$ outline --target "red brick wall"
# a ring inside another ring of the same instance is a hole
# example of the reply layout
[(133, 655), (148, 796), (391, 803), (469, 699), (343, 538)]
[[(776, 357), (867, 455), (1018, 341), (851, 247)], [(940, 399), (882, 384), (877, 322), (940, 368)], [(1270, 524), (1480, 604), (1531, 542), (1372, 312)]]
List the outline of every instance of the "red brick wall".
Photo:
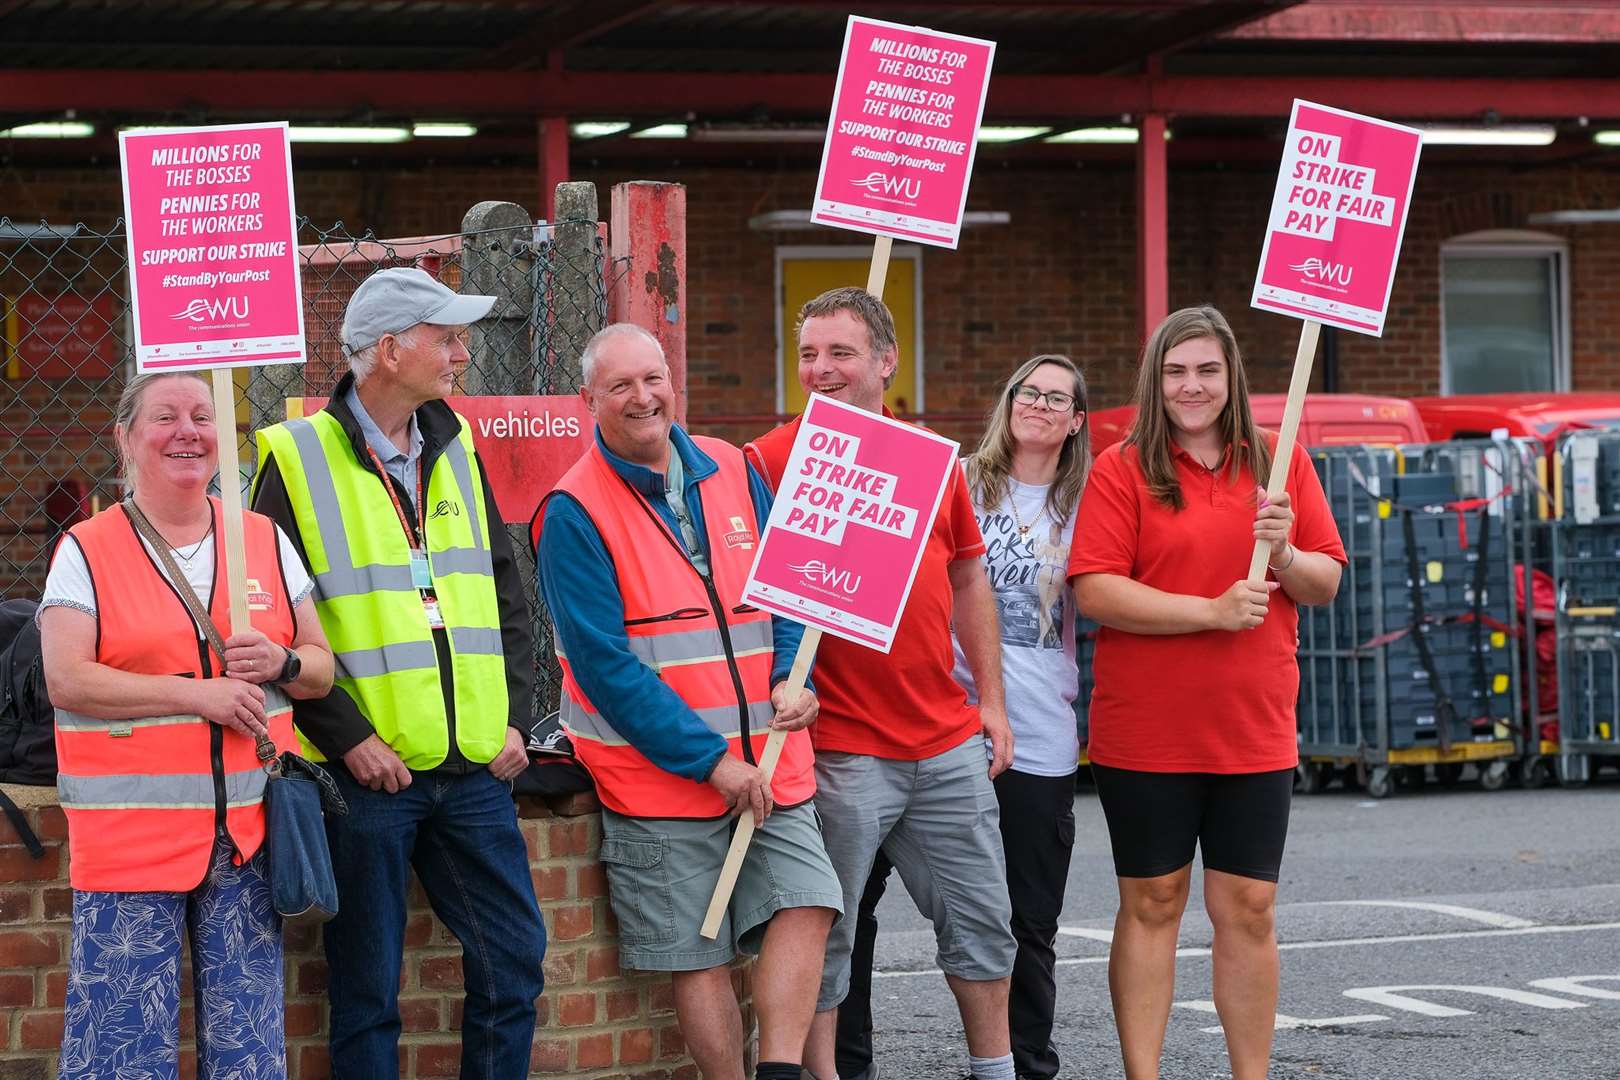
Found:
[[(600, 844), (600, 816), (588, 796), (552, 810), (536, 800), (520, 799), (519, 812), (548, 934), (545, 995), (541, 999), (530, 1073), (619, 1080), (699, 1080), (676, 1026), (668, 976), (623, 975), (617, 964), (616, 926), (609, 911), (605, 875), (595, 856)], [(66, 823), (59, 808), (45, 804), (26, 813), (47, 848), (44, 860), (32, 860), (9, 823), (0, 816), (0, 1080), (43, 1080), (54, 1075), (61, 1033), (72, 902), (67, 879)], [(404, 1030), (399, 1053), (403, 1078), (455, 1077), (459, 1072), (461, 1004), (460, 946), (429, 910), (421, 890), (413, 882), (400, 1003)], [(325, 972), (318, 925), (295, 919), (285, 929), (289, 1080), (327, 1080)], [(745, 1030), (753, 1030), (747, 970), (739, 967), (733, 978), (744, 1003)], [(195, 1076), (194, 1050), (188, 1037), (182, 1043), (182, 1080)], [(190, 999), (190, 964), (182, 963), (182, 1003)], [(192, 1027), (191, 1007), (182, 1005), (181, 1033)], [(40, 789), (9, 789), (20, 801)]]
[[(925, 250), (923, 277), (930, 410), (981, 411), (986, 392), (1017, 362), (1038, 348), (1067, 351), (1086, 365), (1100, 406), (1126, 398), (1136, 355), (1133, 187), (1129, 170), (1101, 167), (1070, 170), (985, 167), (974, 180), (968, 208), (1007, 210), (1011, 225), (965, 230), (959, 251)], [(857, 251), (870, 247), (864, 237), (834, 230), (758, 233), (745, 226), (755, 213), (808, 207), (814, 173), (808, 169), (642, 167), (584, 170), (577, 178), (598, 182), (604, 213), (610, 184), (650, 176), (688, 185), (689, 347), (693, 414), (771, 412), (774, 406), (774, 248), (786, 244), (846, 244)], [(1437, 391), (1439, 373), (1439, 246), (1447, 237), (1488, 228), (1527, 228), (1527, 215), (1548, 208), (1620, 206), (1620, 173), (1575, 165), (1515, 170), (1434, 165), (1421, 169), (1384, 338), (1340, 334), (1341, 387), (1349, 391), (1414, 394)], [(1172, 170), (1170, 190), (1170, 304), (1215, 301), (1231, 318), (1259, 389), (1283, 390), (1297, 335), (1295, 320), (1250, 310), (1248, 302), (1274, 172), (1270, 168)], [(535, 171), (517, 167), (444, 167), (387, 171), (307, 169), (296, 174), (300, 213), (316, 222), (398, 236), (454, 233), (463, 210), (479, 199), (509, 199), (536, 208)], [(1620, 387), (1620, 225), (1544, 228), (1570, 240), (1575, 389)], [(120, 214), (116, 170), (13, 170), (0, 173), (0, 208), (17, 220), (83, 221), (103, 228)]]
[[(986, 164), (974, 180), (968, 208), (1006, 210), (1010, 225), (966, 230), (958, 252), (926, 248), (923, 258), (927, 399), (930, 412), (978, 416), (1011, 367), (1037, 350), (1064, 351), (1085, 365), (1097, 408), (1125, 401), (1139, 349), (1135, 317), (1134, 193), (1129, 169), (1017, 169)], [(758, 432), (762, 421), (715, 426), (703, 417), (773, 413), (776, 372), (774, 250), (788, 244), (847, 245), (858, 254), (870, 249), (866, 238), (830, 229), (766, 234), (746, 228), (750, 215), (808, 206), (814, 173), (802, 167), (730, 169), (650, 166), (581, 169), (577, 177), (599, 184), (604, 218), (610, 184), (650, 176), (688, 185), (689, 393), (694, 427), (741, 440)], [(1581, 164), (1518, 169), (1432, 164), (1420, 172), (1384, 337), (1338, 334), (1340, 390), (1401, 395), (1439, 391), (1439, 247), (1446, 238), (1487, 228), (1526, 228), (1528, 214), (1549, 208), (1620, 206), (1620, 173)], [(1283, 391), (1299, 331), (1297, 321), (1248, 307), (1274, 169), (1205, 167), (1171, 170), (1169, 235), (1171, 306), (1214, 301), (1234, 323), (1256, 390)], [(454, 233), (464, 208), (481, 198), (510, 199), (537, 208), (536, 171), (521, 167), (446, 167), (387, 171), (303, 169), (296, 176), (300, 212), (314, 221), (390, 237)], [(1620, 390), (1620, 225), (1545, 228), (1570, 242), (1574, 389)], [(0, 208), (19, 220), (84, 221), (103, 228), (120, 214), (116, 170), (0, 171)], [(946, 433), (973, 442), (979, 425), (972, 419), (938, 424)]]

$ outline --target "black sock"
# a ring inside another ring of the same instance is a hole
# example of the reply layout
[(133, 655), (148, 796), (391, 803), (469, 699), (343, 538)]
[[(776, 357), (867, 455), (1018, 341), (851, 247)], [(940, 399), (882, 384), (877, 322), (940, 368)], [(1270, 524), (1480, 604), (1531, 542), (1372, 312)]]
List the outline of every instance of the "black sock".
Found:
[(801, 1066), (797, 1064), (779, 1062), (761, 1061), (756, 1065), (755, 1074), (755, 1080), (801, 1080)]

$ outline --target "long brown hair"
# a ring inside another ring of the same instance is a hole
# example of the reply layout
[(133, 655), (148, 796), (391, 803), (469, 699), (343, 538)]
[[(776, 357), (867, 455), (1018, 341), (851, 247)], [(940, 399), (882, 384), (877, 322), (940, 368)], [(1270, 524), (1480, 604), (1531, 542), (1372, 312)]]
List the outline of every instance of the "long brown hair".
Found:
[(1264, 483), (1270, 471), (1271, 454), (1253, 419), (1246, 375), (1239, 348), (1228, 322), (1215, 307), (1206, 305), (1175, 310), (1159, 324), (1147, 341), (1138, 374), (1134, 400), (1138, 410), (1125, 444), (1136, 448), (1150, 492), (1157, 501), (1179, 512), (1184, 502), (1171, 451), (1171, 431), (1163, 394), (1162, 370), (1166, 353), (1180, 344), (1199, 338), (1211, 338), (1218, 343), (1226, 360), (1228, 399), (1217, 422), (1229, 465), (1229, 482), (1235, 482), (1245, 464), (1259, 483)]
[(987, 417), (986, 432), (978, 448), (964, 463), (969, 489), (982, 507), (991, 508), (998, 506), (1007, 494), (1009, 476), (1016, 447), (1010, 424), (1014, 393), (1026, 378), (1040, 366), (1049, 364), (1066, 370), (1073, 381), (1074, 409), (1087, 414), (1078, 432), (1068, 437), (1060, 449), (1056, 473), (1047, 494), (1046, 505), (1052, 521), (1065, 523), (1074, 512), (1091, 463), (1089, 420), (1085, 379), (1077, 365), (1067, 356), (1056, 354), (1040, 354), (1026, 361), (1013, 372)]

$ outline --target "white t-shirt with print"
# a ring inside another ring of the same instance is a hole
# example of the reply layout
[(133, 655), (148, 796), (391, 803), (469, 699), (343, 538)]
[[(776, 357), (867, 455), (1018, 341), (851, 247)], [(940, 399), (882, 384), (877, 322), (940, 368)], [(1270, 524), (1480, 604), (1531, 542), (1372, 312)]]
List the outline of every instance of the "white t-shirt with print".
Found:
[[(974, 508), (987, 549), (984, 557), (996, 603), (1002, 643), (1002, 668), (1007, 711), (1014, 736), (1013, 770), (1043, 776), (1064, 776), (1077, 770), (1080, 748), (1072, 704), (1078, 689), (1075, 630), (1076, 612), (1066, 578), (1075, 519), (1073, 510), (1066, 521), (1054, 522), (1045, 504), (1050, 485), (1027, 485), (1009, 477), (1007, 494), (998, 507), (984, 508), (974, 495)], [(977, 703), (976, 687), (953, 628), (954, 676)], [(1029, 526), (1028, 534), (1019, 534), (1019, 521)]]

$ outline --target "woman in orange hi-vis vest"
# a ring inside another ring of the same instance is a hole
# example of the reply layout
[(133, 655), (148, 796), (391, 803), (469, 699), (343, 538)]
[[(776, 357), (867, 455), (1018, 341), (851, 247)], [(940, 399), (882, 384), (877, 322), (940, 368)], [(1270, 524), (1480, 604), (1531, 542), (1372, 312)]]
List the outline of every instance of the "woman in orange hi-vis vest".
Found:
[(264, 871), (264, 772), (255, 753), (255, 737), (267, 734), (281, 750), (294, 746), (290, 697), (322, 697), (332, 685), (333, 659), (310, 597), (312, 582), (287, 539), (267, 517), (244, 514), (248, 602), (252, 629), (226, 637), (223, 657), (212, 650), (158, 552), (136, 531), (137, 516), (145, 516), (167, 547), (174, 566), (222, 631), (230, 627), (219, 502), (205, 493), (216, 468), (218, 439), (209, 384), (195, 373), (133, 378), (119, 402), (115, 432), (133, 506), (118, 504), (71, 528), (53, 558), (39, 612), (45, 673), (56, 713), (60, 800), (68, 821), (73, 928), (60, 1073), (65, 1080), (99, 1080), (134, 1072), (167, 1080), (178, 1075), (180, 962), (183, 937), (189, 936), (193, 965), (199, 1075), (285, 1075), (280, 926)]

